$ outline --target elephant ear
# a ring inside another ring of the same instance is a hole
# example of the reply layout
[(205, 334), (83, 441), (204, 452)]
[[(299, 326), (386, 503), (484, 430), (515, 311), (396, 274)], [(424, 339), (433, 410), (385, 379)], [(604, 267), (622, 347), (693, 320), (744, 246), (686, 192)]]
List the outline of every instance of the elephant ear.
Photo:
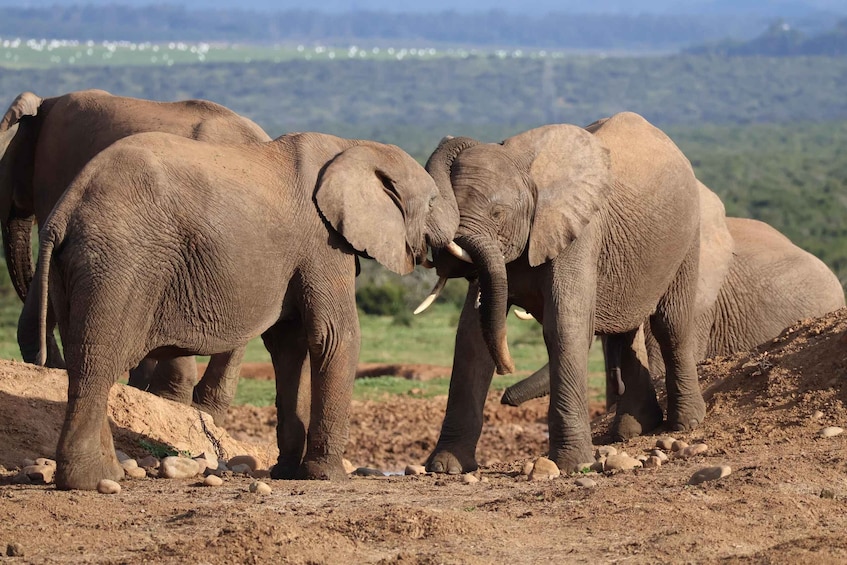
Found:
[(390, 270), (399, 274), (408, 274), (414, 269), (414, 257), (406, 239), (405, 212), (402, 201), (394, 185), (395, 181), (388, 171), (387, 160), (377, 148), (364, 145), (356, 145), (340, 153), (327, 165), (319, 178), (315, 198), (317, 206), (324, 218), (357, 251), (376, 260)]
[(699, 315), (712, 307), (718, 297), (719, 292), (723, 285), (732, 263), (735, 249), (735, 243), (726, 223), (725, 207), (719, 197), (702, 183), (698, 181), (700, 213), (700, 237), (699, 272), (695, 303), (695, 313)]
[[(504, 145), (528, 142), (531, 148), (529, 174), (536, 193), (535, 212), (529, 236), (528, 257), (531, 266), (536, 266), (555, 257), (571, 242), (576, 239), (604, 203), (612, 187), (612, 179), (609, 152), (600, 140), (581, 128), (568, 125), (553, 125), (535, 129), (505, 141)], [(529, 140), (519, 140), (524, 135), (528, 135)]]
[(8, 109), (0, 122), (0, 132), (6, 131), (19, 122), (22, 117), (27, 116), (35, 116), (43, 99), (31, 92), (23, 92), (17, 96)]

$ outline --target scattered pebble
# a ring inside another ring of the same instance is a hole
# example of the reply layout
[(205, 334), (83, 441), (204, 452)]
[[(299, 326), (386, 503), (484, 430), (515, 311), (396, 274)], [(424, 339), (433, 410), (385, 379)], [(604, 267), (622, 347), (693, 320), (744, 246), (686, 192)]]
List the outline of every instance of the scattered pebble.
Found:
[(385, 476), (384, 472), (378, 469), (369, 468), (365, 467), (358, 467), (353, 473), (354, 475), (367, 477), (368, 476)]
[(160, 467), (161, 463), (159, 459), (151, 455), (148, 455), (141, 459), (137, 462), (140, 467), (146, 468), (157, 469)]
[(672, 443), (671, 448), (672, 452), (676, 452), (689, 446), (690, 445), (686, 442), (681, 440), (676, 440)]
[(656, 447), (665, 451), (671, 450), (673, 445), (677, 440), (675, 438), (667, 436), (669, 437), (663, 437), (659, 438), (656, 442)]
[(134, 459), (129, 458), (131, 459), (119, 460), (119, 461), (124, 470), (126, 471), (130, 469), (137, 468), (139, 467), (137, 461)]
[(479, 478), (472, 473), (467, 473), (462, 476), (462, 479), (463, 483), (468, 484), (474, 484), (479, 482)]
[(575, 483), (577, 486), (585, 488), (591, 488), (596, 487), (597, 483), (593, 479), (586, 477), (581, 477), (576, 480)]
[(259, 466), (258, 460), (254, 456), (250, 455), (240, 455), (233, 457), (226, 462), (229, 468), (234, 470), (234, 467), (238, 465), (247, 465), (251, 471), (255, 471)]
[(194, 458), (193, 459), (197, 462), (200, 467), (200, 473), (204, 473), (208, 471), (213, 471), (217, 470), (219, 462), (216, 456), (204, 453)]
[(663, 462), (659, 457), (652, 455), (643, 462), (643, 466), (646, 468), (657, 468), (661, 466)]
[(703, 443), (698, 443), (682, 448), (676, 452), (675, 456), (679, 458), (687, 458), (702, 454), (708, 451), (708, 446)]
[(356, 469), (356, 465), (355, 467), (348, 459), (344, 458), (343, 457), (342, 462), (342, 463), (345, 473), (349, 474), (353, 473)]
[(249, 486), (249, 491), (261, 495), (266, 495), (271, 494), (272, 488), (267, 484), (261, 481), (253, 481)]
[(663, 462), (667, 461), (668, 457), (665, 452), (660, 449), (653, 449), (650, 453), (650, 455), (658, 458)]
[(26, 475), (32, 482), (47, 484), (53, 482), (56, 467), (54, 466), (39, 464), (35, 464), (30, 466), (29, 466), (22, 469), (22, 473)]
[(601, 458), (594, 462), (589, 466), (589, 470), (594, 472), (601, 473), (605, 470), (605, 464), (606, 458)]
[(97, 487), (97, 491), (102, 494), (116, 494), (121, 492), (121, 488), (120, 484), (112, 480), (108, 479), (103, 479), (98, 482)]
[(26, 467), (31, 466), (35, 464), (35, 460), (27, 458), (26, 458), (21, 461), (21, 467)]
[(51, 459), (47, 458), (40, 457), (40, 458), (35, 459), (34, 464), (37, 465), (41, 465), (50, 466), (55, 468), (56, 466), (56, 461)]
[(822, 411), (818, 410), (812, 414), (811, 418), (815, 420), (818, 420), (824, 417), (824, 413)]
[(146, 478), (147, 472), (144, 468), (138, 467), (134, 467), (132, 468), (124, 469), (126, 476), (133, 479), (141, 479)]
[(210, 486), (214, 487), (221, 486), (224, 480), (217, 476), (213, 475), (207, 475), (202, 483), (206, 486)]
[(604, 466), (604, 471), (620, 471), (643, 467), (642, 463), (626, 454), (618, 454), (607, 457)]
[(551, 460), (545, 457), (539, 457), (534, 463), (533, 468), (529, 475), (529, 479), (534, 481), (543, 480), (550, 480), (558, 477), (562, 474), (556, 464)]
[(7, 544), (6, 552), (6, 556), (13, 557), (24, 557), (24, 551), (23, 546), (19, 543), (14, 542)]
[(530, 475), (534, 467), (534, 462), (532, 461), (528, 461), (526, 462), (525, 462), (522, 468), (521, 475), (528, 476)]
[(718, 466), (706, 467), (699, 470), (692, 475), (688, 482), (689, 485), (695, 485), (703, 483), (703, 482), (712, 481), (725, 477), (731, 474), (731, 467), (724, 465)]
[(420, 465), (406, 465), (404, 472), (405, 475), (421, 475), (426, 474), (426, 470), (424, 466)]
[(844, 429), (840, 427), (835, 426), (831, 426), (822, 429), (819, 433), (820, 437), (827, 438), (837, 436), (843, 433)]
[(249, 474), (252, 470), (248, 464), (240, 464), (229, 466), (229, 468), (233, 473), (240, 474)]
[(200, 472), (198, 463), (192, 459), (186, 457), (168, 456), (163, 459), (161, 463), (161, 470), (159, 474), (161, 477), (173, 479), (181, 479), (192, 478)]
[(120, 450), (116, 450), (115, 453), (116, 457), (119, 462), (122, 462), (129, 459), (132, 459), (129, 455), (124, 452)]
[(616, 455), (618, 452), (616, 448), (612, 446), (599, 446), (595, 452), (595, 459), (599, 459), (602, 457), (607, 457), (611, 455)]

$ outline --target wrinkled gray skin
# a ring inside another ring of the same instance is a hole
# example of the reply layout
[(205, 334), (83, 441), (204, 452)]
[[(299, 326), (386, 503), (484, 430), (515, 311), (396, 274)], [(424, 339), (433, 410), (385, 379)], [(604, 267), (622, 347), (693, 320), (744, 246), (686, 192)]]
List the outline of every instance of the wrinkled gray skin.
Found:
[[(217, 104), (200, 100), (164, 103), (116, 96), (100, 90), (85, 90), (45, 99), (25, 91), (15, 99), (0, 122), (0, 150), (3, 154), (0, 164), (0, 215), (7, 268), (18, 295), (24, 300), (32, 278), (31, 237), (33, 220), (42, 225), (70, 182), (95, 155), (118, 139), (140, 132), (160, 131), (195, 139), (225, 143), (246, 143), (270, 141), (270, 137), (255, 123)], [(197, 372), (194, 358), (163, 359), (158, 365), (154, 358), (145, 359), (140, 366), (130, 371), (130, 384), (176, 401), (190, 403)], [(33, 362), (38, 348), (38, 333), (18, 331), (24, 361)], [(49, 338), (48, 366), (65, 367), (51, 330)], [(35, 328), (38, 312), (24, 312), (29, 319), (22, 321), (21, 327)], [(218, 410), (213, 416), (219, 424), (224, 414)]]
[[(512, 137), (499, 144), (482, 144), (464, 137), (443, 141), (426, 166), (438, 184), (454, 190), (461, 217), (456, 241), (473, 257), (473, 268), (440, 251), (434, 258), (440, 276), (467, 276), (472, 280), (458, 326), (448, 404), (439, 440), (426, 465), (431, 472), (461, 473), (476, 469), (475, 449), (483, 423), (483, 406), (493, 372), (508, 373), (514, 367), (506, 344), (505, 319), (510, 304), (520, 305), (543, 324), (551, 371), (551, 396), (548, 414), (551, 459), (567, 471), (593, 458), (587, 401), (587, 352), (594, 334), (618, 334), (636, 330), (648, 316), (668, 365), (669, 419), (672, 429), (691, 429), (703, 421), (705, 407), (697, 381), (690, 318), (696, 283), (699, 248), (699, 208), (696, 181), (689, 163), (668, 137), (636, 114), (622, 113), (584, 128), (565, 125), (546, 126)], [(481, 293), (481, 307), (475, 308), (478, 289)], [(631, 406), (638, 407), (641, 399), (632, 399)], [(640, 418), (639, 411), (627, 417)]]
[[(740, 218), (726, 218), (727, 233), (732, 239), (734, 251), (725, 265), (720, 262), (725, 256), (721, 253), (704, 253), (701, 246), (701, 272), (726, 272), (726, 276), (709, 281), (701, 279), (697, 295), (711, 300), (698, 310), (696, 355), (701, 359), (748, 350), (775, 337), (787, 327), (802, 319), (821, 316), (845, 306), (844, 292), (836, 276), (817, 258), (793, 244), (775, 229), (760, 221)], [(630, 343), (624, 336), (606, 336), (603, 341), (606, 366), (606, 409), (611, 409), (619, 400), (618, 379), (622, 380), (625, 387), (641, 387), (653, 391), (653, 381), (664, 374), (664, 366), (657, 343), (648, 328)], [(504, 404), (518, 406), (524, 401), (549, 394), (549, 371), (546, 365), (531, 376), (508, 388), (501, 399)], [(651, 410), (660, 410), (656, 401), (649, 404)], [(649, 430), (624, 430), (633, 435)], [(721, 283), (716, 287), (708, 287), (715, 282)], [(710, 245), (701, 238), (701, 245)]]
[[(57, 450), (57, 486), (92, 490), (100, 479), (120, 479), (124, 472), (116, 460), (106, 411), (109, 390), (121, 373), (145, 357), (240, 352), (249, 340), (261, 334), (272, 357), (277, 377), (279, 461), (272, 471), (273, 478), (347, 478), (341, 463), (348, 432), (348, 416), (360, 340), (355, 298), (355, 277), (359, 255), (373, 258), (392, 271), (405, 275), (427, 256), (428, 246), (446, 246), (455, 232), (459, 219), (451, 192), (442, 197), (431, 177), (414, 159), (395, 146), (312, 133), (291, 134), (261, 145), (215, 145), (159, 133), (144, 133), (120, 140), (94, 157), (73, 182), (42, 229), (38, 267), (28, 299), (37, 302), (44, 361), (48, 296), (56, 314), (66, 356), (69, 381), (68, 407)], [(197, 403), (215, 403), (214, 395), (236, 378), (237, 354), (198, 384)], [(300, 379), (309, 370), (312, 379)]]

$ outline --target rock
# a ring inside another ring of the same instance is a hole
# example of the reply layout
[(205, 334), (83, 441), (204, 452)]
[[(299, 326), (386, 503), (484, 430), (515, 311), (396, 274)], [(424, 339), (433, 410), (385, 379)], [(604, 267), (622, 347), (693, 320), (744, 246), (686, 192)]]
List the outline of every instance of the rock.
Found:
[(57, 467), (40, 464), (34, 464), (23, 469), (22, 471), (32, 482), (41, 483), (45, 483), (45, 484), (53, 482), (54, 475)]
[(824, 417), (824, 413), (822, 411), (818, 410), (812, 414), (811, 418), (815, 420), (818, 420)]
[(467, 474), (463, 474), (462, 479), (463, 483), (468, 484), (474, 484), (479, 482), (479, 478), (472, 473), (465, 473)]
[(121, 488), (120, 484), (112, 480), (108, 479), (103, 479), (98, 482), (97, 487), (97, 491), (102, 494), (116, 494), (121, 492)]
[(524, 463), (524, 464), (521, 471), (521, 475), (528, 476), (530, 475), (534, 467), (534, 462), (532, 461), (528, 461)]
[(649, 459), (649, 456), (644, 454), (639, 454), (635, 459), (643, 463)]
[(543, 480), (550, 480), (558, 477), (562, 474), (555, 463), (546, 457), (539, 457), (534, 463), (533, 469), (529, 475), (529, 479), (534, 481)]
[(205, 473), (208, 471), (213, 471), (217, 470), (219, 463), (218, 459), (215, 455), (206, 453), (204, 453), (198, 456), (193, 458), (200, 466), (200, 472)]
[(207, 475), (202, 483), (206, 486), (210, 486), (214, 487), (221, 486), (224, 480), (217, 476), (213, 475)]
[(134, 479), (142, 479), (147, 477), (147, 471), (143, 468), (139, 467), (135, 466), (137, 467), (124, 468), (125, 474), (128, 477)]
[(671, 450), (673, 445), (677, 440), (675, 438), (667, 436), (668, 437), (663, 437), (659, 438), (656, 442), (656, 447), (665, 451)]
[(346, 474), (351, 474), (356, 470), (356, 466), (353, 465), (348, 459), (344, 458), (342, 460), (342, 465)]
[(607, 457), (604, 466), (604, 471), (620, 471), (643, 467), (641, 462), (625, 454), (619, 454)]
[(250, 466), (246, 464), (239, 464), (229, 467), (232, 472), (238, 474), (250, 474), (251, 470)]
[(426, 470), (424, 466), (420, 465), (406, 465), (404, 472), (405, 475), (421, 475), (426, 474)]
[(708, 446), (703, 443), (696, 443), (678, 450), (675, 454), (675, 457), (682, 458), (687, 458), (702, 454), (708, 451)]
[(272, 490), (269, 485), (261, 481), (253, 481), (249, 486), (249, 492), (261, 495), (266, 495), (271, 494)]
[(835, 426), (832, 426), (821, 429), (818, 436), (825, 438), (834, 437), (839, 435), (843, 433), (844, 429), (840, 427)]
[(124, 461), (132, 458), (124, 452), (120, 450), (116, 450), (115, 453), (117, 460), (121, 463)]
[(34, 463), (32, 464), (39, 465), (43, 465), (52, 467), (56, 468), (56, 461), (48, 458), (42, 458), (44, 457), (35, 459)]
[(659, 457), (655, 456), (649, 456), (647, 460), (642, 463), (645, 468), (657, 468), (661, 466), (663, 461)]
[(593, 479), (586, 477), (581, 477), (576, 480), (575, 483), (578, 486), (584, 488), (593, 488), (598, 484)]
[(358, 467), (353, 473), (354, 475), (359, 476), (367, 477), (368, 476), (385, 476), (384, 472), (378, 469), (369, 468), (365, 467)]
[(671, 450), (674, 452), (676, 452), (689, 446), (690, 445), (686, 442), (681, 440), (677, 440), (672, 443)]
[(160, 467), (161, 463), (159, 459), (151, 455), (149, 455), (137, 461), (139, 466), (145, 468), (157, 469)]
[(21, 461), (21, 468), (31, 466), (36, 464), (35, 460), (27, 458), (26, 458)]
[(32, 480), (29, 477), (25, 472), (22, 471), (16, 475), (12, 479), (12, 484), (21, 484), (28, 485), (32, 484)]
[(606, 458), (601, 458), (590, 465), (589, 470), (594, 472), (601, 473), (605, 470), (605, 464)]
[(695, 485), (703, 483), (703, 482), (712, 481), (725, 477), (731, 474), (731, 467), (724, 465), (720, 466), (705, 467), (699, 470), (692, 475), (688, 482), (689, 485)]
[(7, 544), (6, 552), (6, 556), (13, 557), (24, 557), (24, 551), (23, 546), (19, 543), (14, 542)]
[(227, 461), (227, 465), (232, 471), (235, 466), (244, 464), (248, 466), (252, 472), (253, 471), (256, 470), (259, 466), (258, 460), (254, 456), (250, 455), (240, 455), (232, 458)]
[(595, 452), (595, 459), (605, 458), (611, 455), (616, 455), (618, 452), (616, 448), (612, 446), (599, 446)]
[(186, 457), (168, 456), (163, 459), (161, 463), (161, 469), (158, 476), (173, 479), (182, 479), (191, 478), (197, 475), (200, 471), (198, 463), (194, 460)]
[(138, 468), (139, 466), (136, 460), (134, 459), (127, 459), (123, 460), (119, 460), (121, 465), (125, 471), (130, 470), (128, 469)]
[(658, 458), (663, 462), (667, 461), (668, 457), (665, 453), (665, 452), (660, 449), (653, 449), (650, 453), (650, 455)]

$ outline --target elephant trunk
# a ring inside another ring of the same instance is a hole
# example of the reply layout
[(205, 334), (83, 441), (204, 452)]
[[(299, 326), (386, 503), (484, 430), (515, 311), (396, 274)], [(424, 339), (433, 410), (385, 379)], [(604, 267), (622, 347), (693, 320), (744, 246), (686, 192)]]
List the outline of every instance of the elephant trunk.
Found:
[(438, 220), (437, 225), (429, 226), (430, 242), (435, 247), (442, 247), (452, 240), (458, 228), (459, 220), (459, 212), (451, 181), (451, 169), (453, 162), (460, 152), (467, 148), (480, 143), (472, 138), (464, 137), (448, 137), (441, 140), (439, 145), (429, 158), (425, 166), (426, 171), (431, 175), (439, 191), (441, 197), (437, 200), (430, 217)]
[(473, 260), (478, 272), (480, 291), (480, 322), (484, 340), (495, 363), (498, 374), (507, 374), (514, 371), (514, 363), (509, 351), (506, 336), (506, 320), (508, 305), (508, 283), (505, 263), (500, 248), (494, 240), (483, 236), (465, 236), (456, 237), (456, 243), (466, 250)]
[(501, 403), (516, 407), (529, 400), (542, 397), (548, 395), (550, 391), (550, 385), (549, 364), (546, 364), (528, 377), (507, 388), (501, 398)]
[(4, 222), (2, 227), (3, 231), (4, 250), (7, 268), (16, 291), (21, 300), (25, 300), (33, 275), (31, 238), (34, 216), (20, 217), (13, 210), (8, 220)]

